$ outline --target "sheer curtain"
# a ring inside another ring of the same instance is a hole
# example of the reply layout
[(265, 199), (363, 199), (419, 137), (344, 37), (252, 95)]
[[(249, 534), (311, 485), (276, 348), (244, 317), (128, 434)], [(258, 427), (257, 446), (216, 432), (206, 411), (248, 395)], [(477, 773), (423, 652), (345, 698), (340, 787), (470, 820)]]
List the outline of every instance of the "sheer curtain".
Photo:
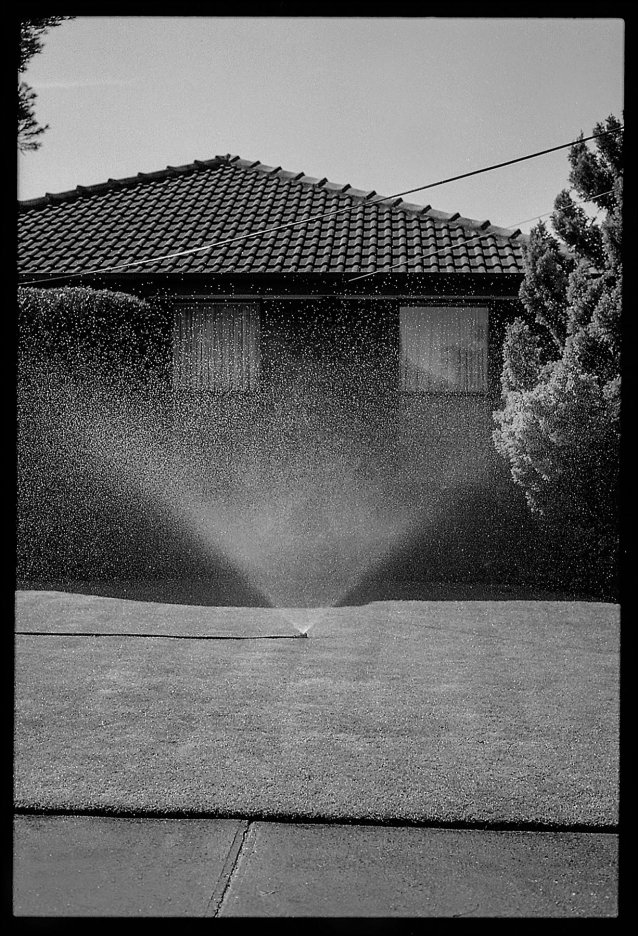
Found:
[(400, 388), (405, 391), (460, 392), (478, 393), (487, 391), (488, 312), (486, 308), (444, 307), (400, 307)]
[(173, 386), (177, 389), (208, 390), (252, 390), (258, 386), (260, 365), (260, 323), (258, 306), (251, 304), (197, 304), (181, 305), (175, 312), (173, 336)]

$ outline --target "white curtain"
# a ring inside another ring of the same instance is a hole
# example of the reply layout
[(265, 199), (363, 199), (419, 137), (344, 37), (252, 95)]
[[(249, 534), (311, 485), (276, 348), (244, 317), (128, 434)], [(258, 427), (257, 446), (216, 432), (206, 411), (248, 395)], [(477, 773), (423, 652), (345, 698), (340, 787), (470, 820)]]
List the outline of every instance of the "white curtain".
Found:
[(406, 391), (457, 392), (485, 392), (487, 388), (488, 315), (486, 308), (438, 307), (401, 307), (400, 312), (400, 387)]
[(251, 304), (198, 303), (180, 306), (175, 312), (173, 339), (173, 386), (177, 389), (206, 390), (252, 390), (258, 386), (260, 363), (260, 323), (258, 306)]

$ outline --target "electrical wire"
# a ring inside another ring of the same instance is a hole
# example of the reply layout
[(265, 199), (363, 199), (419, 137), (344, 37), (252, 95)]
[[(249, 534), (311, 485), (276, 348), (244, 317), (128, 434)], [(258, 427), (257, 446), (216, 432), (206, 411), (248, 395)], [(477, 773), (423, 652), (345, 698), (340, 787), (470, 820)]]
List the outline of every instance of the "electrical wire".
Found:
[[(428, 253), (427, 257), (420, 256), (408, 261), (404, 260), (385, 268), (358, 275), (348, 279), (348, 283), (386, 273), (401, 266), (410, 266), (424, 259), (427, 263), (431, 258), (446, 252), (452, 252), (466, 247), (471, 242), (494, 236), (492, 232), (484, 232), (480, 234), (473, 235), (459, 243), (452, 245), (447, 245), (432, 252)], [(555, 209), (542, 214), (538, 214), (512, 225), (504, 226), (514, 230), (525, 224), (535, 221), (539, 221), (543, 218), (554, 214)], [(571, 203), (573, 206), (585, 204), (612, 193), (612, 189), (594, 196)]]
[[(307, 224), (340, 214), (350, 212), (361, 206), (360, 202), (338, 209), (332, 210), (291, 222), (286, 223), (215, 242), (154, 257), (128, 261), (109, 267), (96, 267), (88, 270), (72, 272), (52, 271), (54, 275), (27, 281), (19, 285), (25, 286), (96, 274), (113, 273), (130, 267), (159, 262), (204, 251), (216, 249), (237, 242), (268, 235), (287, 229)], [(616, 129), (606, 131), (509, 160), (447, 178), (442, 180), (400, 192), (392, 195), (366, 199), (363, 205), (365, 207), (400, 198), (404, 196), (505, 167), (577, 145), (603, 136), (624, 132), (624, 126)]]

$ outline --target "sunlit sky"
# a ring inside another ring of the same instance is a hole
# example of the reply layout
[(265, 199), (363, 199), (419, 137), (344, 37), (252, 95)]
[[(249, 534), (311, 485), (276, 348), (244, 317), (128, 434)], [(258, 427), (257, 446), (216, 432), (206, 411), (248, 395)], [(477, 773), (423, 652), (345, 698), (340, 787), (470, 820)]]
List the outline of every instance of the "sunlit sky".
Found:
[[(82, 17), (60, 24), (47, 34), (43, 51), (33, 58), (24, 77), (37, 93), (36, 117), (49, 125), (40, 149), (18, 157), (18, 197), (27, 199), (227, 153), (388, 195), (567, 142), (612, 114), (622, 118), (624, 81), (624, 23), (621, 19), (369, 17)], [(405, 200), (527, 231), (539, 215), (551, 211), (555, 195), (568, 184), (567, 150), (408, 196)]]

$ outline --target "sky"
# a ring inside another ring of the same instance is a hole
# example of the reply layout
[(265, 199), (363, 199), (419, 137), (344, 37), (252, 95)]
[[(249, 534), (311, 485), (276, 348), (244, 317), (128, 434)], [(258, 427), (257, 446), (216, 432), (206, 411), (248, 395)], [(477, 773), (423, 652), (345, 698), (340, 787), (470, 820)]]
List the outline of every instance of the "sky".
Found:
[[(36, 118), (48, 127), (39, 150), (18, 155), (18, 198), (25, 199), (193, 162), (228, 153), (383, 195), (391, 195), (571, 141), (611, 114), (622, 118), (624, 95), (624, 21), (616, 18), (265, 17), (112, 17), (82, 16), (51, 29), (23, 77), (37, 91)], [(527, 232), (542, 214), (551, 212), (555, 195), (568, 185), (567, 149), (556, 153), (407, 196), (404, 200)]]

